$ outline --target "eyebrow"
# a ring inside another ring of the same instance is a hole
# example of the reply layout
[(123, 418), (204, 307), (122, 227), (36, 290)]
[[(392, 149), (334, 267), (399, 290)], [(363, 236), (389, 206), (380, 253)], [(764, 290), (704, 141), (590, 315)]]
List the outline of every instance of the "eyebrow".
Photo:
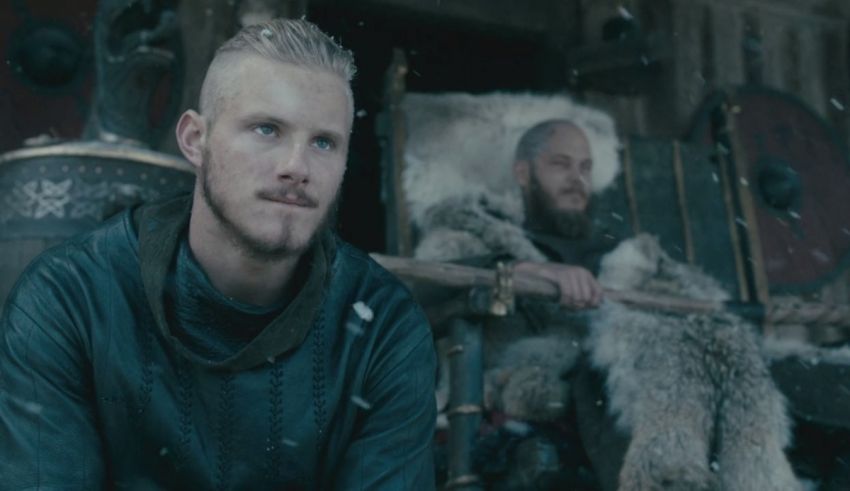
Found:
[[(267, 113), (261, 112), (254, 113), (250, 113), (240, 118), (243, 123), (248, 123), (254, 121), (265, 121), (285, 128), (293, 125), (285, 120)], [(344, 141), (344, 137), (342, 132), (331, 129), (323, 128), (310, 128), (311, 132), (324, 136), (328, 136), (338, 141)]]

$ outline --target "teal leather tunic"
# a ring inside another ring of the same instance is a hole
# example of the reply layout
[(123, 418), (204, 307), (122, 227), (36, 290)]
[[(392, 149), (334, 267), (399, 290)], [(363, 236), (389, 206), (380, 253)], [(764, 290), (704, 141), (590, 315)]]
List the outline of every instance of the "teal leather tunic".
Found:
[(310, 252), (311, 262), (300, 287), (277, 318), (229, 356), (209, 359), (189, 345), (167, 311), (167, 284), (190, 209), (186, 197), (122, 214), (97, 229), (45, 252), (28, 268), (7, 301), (0, 325), (0, 489), (434, 489), (431, 443), (435, 418), (434, 386), (436, 365), (431, 333), (424, 314), (401, 283), (364, 254), (327, 232)]

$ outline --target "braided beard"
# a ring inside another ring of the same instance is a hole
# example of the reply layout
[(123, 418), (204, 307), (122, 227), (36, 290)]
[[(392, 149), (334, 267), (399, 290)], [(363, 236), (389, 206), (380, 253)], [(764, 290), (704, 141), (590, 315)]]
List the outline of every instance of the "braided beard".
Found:
[(526, 228), (532, 231), (553, 235), (567, 239), (579, 239), (586, 238), (590, 235), (591, 221), (587, 210), (578, 211), (570, 210), (558, 210), (552, 198), (545, 193), (536, 175), (532, 173), (530, 177), (528, 190), (524, 196), (526, 219)]

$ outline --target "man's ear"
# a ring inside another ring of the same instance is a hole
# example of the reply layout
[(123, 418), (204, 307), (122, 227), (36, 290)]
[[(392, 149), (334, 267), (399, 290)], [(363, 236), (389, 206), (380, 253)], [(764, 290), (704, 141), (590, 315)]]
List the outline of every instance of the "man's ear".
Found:
[(185, 158), (197, 168), (201, 166), (203, 158), (203, 147), (205, 143), (206, 135), (206, 124), (204, 118), (194, 110), (187, 110), (182, 115), (177, 123), (175, 132), (178, 145)]
[(530, 170), (531, 163), (526, 160), (518, 160), (514, 162), (513, 170), (515, 179), (519, 186), (523, 189), (527, 188), (530, 180), (530, 176), (531, 168)]

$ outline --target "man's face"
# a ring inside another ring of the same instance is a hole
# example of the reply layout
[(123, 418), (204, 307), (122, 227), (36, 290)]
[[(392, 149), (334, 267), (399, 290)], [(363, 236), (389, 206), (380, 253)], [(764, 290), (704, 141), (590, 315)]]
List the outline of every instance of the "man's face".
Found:
[(215, 120), (208, 126), (198, 178), (203, 205), (209, 208), (223, 232), (248, 253), (260, 257), (275, 258), (304, 252), (333, 209), (344, 174), (351, 123), (352, 104), (346, 82), (333, 74), (247, 55), (233, 64), (234, 76), (220, 93)]
[(530, 179), (536, 188), (535, 194), (543, 194), (538, 199), (544, 200), (550, 212), (585, 212), (590, 196), (590, 185), (592, 162), (589, 143), (581, 130), (572, 126), (560, 125), (555, 127), (553, 132), (547, 143), (530, 165)]

